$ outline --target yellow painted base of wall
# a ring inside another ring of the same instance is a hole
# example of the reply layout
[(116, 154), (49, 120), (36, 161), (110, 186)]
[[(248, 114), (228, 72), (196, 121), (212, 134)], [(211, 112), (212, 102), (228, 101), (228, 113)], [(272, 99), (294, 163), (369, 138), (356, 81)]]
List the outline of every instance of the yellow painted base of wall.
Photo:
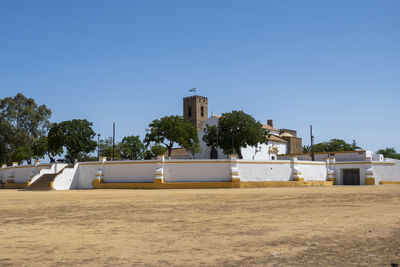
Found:
[(1, 188), (6, 189), (25, 189), (23, 188), (27, 187), (27, 183), (7, 183), (2, 185), (3, 187)]
[(389, 184), (396, 184), (400, 185), (400, 181), (381, 181), (378, 183), (382, 185)]
[(106, 183), (98, 182), (98, 178), (93, 181), (93, 188), (96, 189), (185, 189), (208, 188), (232, 188), (234, 187), (232, 182), (188, 182), (166, 183), (159, 183), (161, 182), (153, 183)]
[(224, 182), (186, 182), (164, 183), (107, 183), (101, 182), (97, 179), (93, 179), (93, 188), (96, 189), (196, 189), (219, 188), (250, 188), (273, 187), (279, 187), (302, 186), (332, 186), (334, 182), (330, 181), (278, 181), (256, 182), (244, 182), (240, 181)]
[(365, 184), (368, 185), (375, 185), (375, 178), (365, 178)]
[(328, 181), (330, 181), (334, 184), (332, 185), (336, 185), (336, 178), (328, 178)]
[(268, 181), (264, 182), (240, 182), (240, 188), (248, 188), (269, 187), (291, 187), (295, 186), (296, 187), (301, 186), (299, 187), (306, 186), (332, 186), (334, 182), (330, 181)]

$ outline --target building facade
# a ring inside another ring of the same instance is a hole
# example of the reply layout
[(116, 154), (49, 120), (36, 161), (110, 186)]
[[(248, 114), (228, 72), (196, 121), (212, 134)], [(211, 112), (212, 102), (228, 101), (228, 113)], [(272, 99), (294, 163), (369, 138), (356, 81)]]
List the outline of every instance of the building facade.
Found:
[[(229, 157), (220, 149), (212, 151), (211, 147), (208, 147), (202, 139), (204, 134), (203, 130), (206, 125), (213, 126), (218, 125), (219, 116), (213, 114), (208, 118), (208, 99), (207, 97), (195, 95), (193, 96), (183, 98), (183, 117), (193, 123), (198, 132), (198, 137), (200, 142), (201, 152), (194, 155), (187, 153), (183, 156), (182, 149), (175, 149), (172, 153), (172, 158), (186, 158), (207, 159), (221, 159)], [(278, 154), (292, 154), (301, 153), (302, 145), (302, 139), (297, 137), (297, 133), (295, 130), (285, 129), (278, 129), (274, 127), (273, 120), (269, 119), (262, 127), (269, 131), (271, 135), (268, 144), (260, 144), (255, 147), (248, 147), (242, 148), (242, 153), (243, 159), (264, 160), (276, 160)]]

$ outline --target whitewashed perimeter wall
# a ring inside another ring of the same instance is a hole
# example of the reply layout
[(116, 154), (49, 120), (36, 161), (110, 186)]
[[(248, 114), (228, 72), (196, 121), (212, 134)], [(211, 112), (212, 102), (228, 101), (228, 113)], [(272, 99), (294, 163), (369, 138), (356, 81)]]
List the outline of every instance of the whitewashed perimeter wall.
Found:
[(186, 160), (166, 160), (164, 163), (164, 182), (209, 182), (226, 181), (230, 181), (231, 177), (231, 162), (226, 160), (192, 160), (194, 161)]
[(289, 181), (292, 175), (292, 170), (291, 161), (272, 161), (268, 162), (262, 161), (252, 161), (238, 160), (237, 163), (240, 177), (241, 181)]
[[(101, 177), (105, 183), (115, 182), (116, 183), (132, 182), (141, 183), (150, 183), (154, 181), (155, 174), (157, 167), (163, 167), (164, 179), (165, 182), (222, 182), (231, 180), (231, 168), (233, 163), (229, 160), (171, 160), (159, 161), (156, 160), (152, 161), (128, 161), (97, 163), (79, 163), (75, 172), (66, 170), (56, 178), (54, 186), (57, 189), (75, 189), (79, 189), (92, 188), (92, 182), (96, 176), (96, 172), (101, 171)], [(293, 165), (291, 161), (268, 161), (270, 162), (237, 160), (239, 175), (242, 181), (287, 181), (292, 180), (293, 166), (304, 173), (305, 180), (326, 180), (326, 165), (322, 162), (318, 165), (309, 165), (297, 164)], [(73, 179), (67, 177), (69, 173), (73, 173)]]
[(31, 175), (36, 174), (42, 169), (49, 169), (51, 168), (51, 164), (40, 164), (38, 165), (26, 165), (11, 167), (2, 168), (0, 176), (4, 183), (8, 180), (14, 180), (15, 183), (25, 183), (28, 181), (27, 180), (31, 179)]
[(376, 183), (378, 183), (381, 181), (400, 181), (400, 160), (397, 160), (391, 159), (389, 160), (395, 164), (374, 164), (373, 167), (374, 174)]
[(317, 181), (326, 180), (327, 178), (327, 164), (324, 162), (310, 162), (308, 163), (296, 161), (298, 162), (295, 165), (298, 170), (300, 170), (305, 181)]
[(292, 180), (292, 175), (294, 168), (302, 173), (305, 181), (323, 181), (327, 179), (327, 168), (325, 162), (314, 162), (311, 164), (303, 163), (296, 160), (292, 165), (292, 161), (287, 160), (271, 161), (255, 161), (237, 160), (238, 166), (241, 181), (288, 181)]
[(96, 171), (101, 171), (103, 176), (101, 178), (106, 182), (153, 182), (154, 180), (155, 171), (157, 166), (157, 161), (117, 161), (101, 163), (80, 163), (77, 171), (75, 175), (77, 180), (78, 181), (73, 183), (72, 188), (92, 188), (92, 182), (96, 175)]

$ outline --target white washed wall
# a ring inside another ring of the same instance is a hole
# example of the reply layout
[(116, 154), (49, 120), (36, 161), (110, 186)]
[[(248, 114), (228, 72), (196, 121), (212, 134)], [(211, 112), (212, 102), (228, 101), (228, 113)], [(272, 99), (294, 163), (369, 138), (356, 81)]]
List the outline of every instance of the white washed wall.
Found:
[(100, 163), (80, 163), (77, 173), (78, 177), (77, 186), (79, 188), (92, 188), (92, 182), (95, 177), (96, 171), (101, 170), (103, 175), (104, 182), (153, 182), (156, 168), (157, 166), (157, 161), (149, 161), (119, 161)]
[(391, 159), (389, 160), (395, 164), (382, 164), (376, 163), (378, 164), (373, 164), (373, 169), (375, 173), (376, 184), (377, 183), (381, 181), (400, 181), (400, 160), (397, 160)]
[(305, 181), (316, 181), (327, 180), (327, 167), (325, 162), (314, 162), (304, 163), (298, 162), (298, 164), (295, 164), (296, 168), (302, 172), (302, 175)]
[(226, 181), (230, 181), (231, 173), (230, 165), (230, 161), (224, 160), (166, 160), (164, 163), (164, 178), (165, 182), (205, 182)]
[(291, 162), (289, 161), (254, 161), (238, 160), (237, 163), (241, 181), (287, 181), (291, 180), (292, 171)]
[[(354, 151), (344, 152), (318, 153), (320, 152), (315, 153), (315, 160), (319, 161), (323, 161), (326, 158), (335, 158), (337, 163), (338, 162), (343, 161), (349, 162), (347, 161), (363, 161), (370, 160), (366, 158), (371, 158), (374, 160), (383, 160), (383, 156), (380, 154), (376, 154), (369, 150), (364, 150), (366, 151)], [(297, 156), (299, 160), (304, 160), (311, 161), (311, 156), (308, 154), (302, 154)], [(278, 158), (284, 158), (291, 157), (288, 155), (283, 155), (285, 156), (281, 156)]]
[[(27, 180), (31, 179), (31, 175), (37, 174), (40, 170), (45, 169), (50, 169), (52, 165), (48, 164), (41, 164), (37, 165), (25, 165), (13, 167), (7, 167), (2, 169), (2, 178), (4, 183), (7, 180), (14, 180), (14, 182), (19, 183), (25, 183), (28, 181)], [(15, 177), (10, 177), (10, 176), (14, 176)]]
[[(95, 177), (96, 171), (101, 171), (105, 182), (153, 182), (157, 165), (162, 163), (155, 161), (123, 161), (121, 162), (91, 163), (79, 163), (74, 172), (66, 170), (56, 178), (54, 186), (57, 189), (78, 188), (92, 188), (92, 182)], [(229, 160), (165, 160), (163, 165), (164, 177), (164, 182), (207, 182), (230, 181), (231, 177), (231, 168), (232, 162)], [(240, 175), (241, 181), (287, 181), (291, 180), (293, 169), (292, 161), (254, 161), (238, 160), (237, 164)], [(324, 164), (318, 165), (304, 165), (300, 163), (296, 165), (298, 169), (302, 171), (306, 180), (326, 180), (326, 168)]]

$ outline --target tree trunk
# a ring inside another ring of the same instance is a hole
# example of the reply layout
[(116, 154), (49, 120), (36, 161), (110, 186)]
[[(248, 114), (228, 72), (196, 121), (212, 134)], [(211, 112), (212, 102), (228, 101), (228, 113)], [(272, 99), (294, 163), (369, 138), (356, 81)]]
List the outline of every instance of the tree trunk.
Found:
[(172, 152), (173, 142), (170, 142), (170, 144), (171, 145), (167, 146), (168, 150), (168, 156), (170, 159)]
[(48, 156), (50, 160), (50, 162), (54, 162), (55, 159), (49, 154), (51, 153), (48, 153)]
[(12, 166), (12, 160), (13, 162), (12, 157), (12, 145), (10, 144), (9, 152), (8, 159), (8, 164), (11, 164)]
[(239, 159), (243, 159), (242, 152), (241, 154), (241, 149), (239, 148), (235, 148), (237, 154)]

